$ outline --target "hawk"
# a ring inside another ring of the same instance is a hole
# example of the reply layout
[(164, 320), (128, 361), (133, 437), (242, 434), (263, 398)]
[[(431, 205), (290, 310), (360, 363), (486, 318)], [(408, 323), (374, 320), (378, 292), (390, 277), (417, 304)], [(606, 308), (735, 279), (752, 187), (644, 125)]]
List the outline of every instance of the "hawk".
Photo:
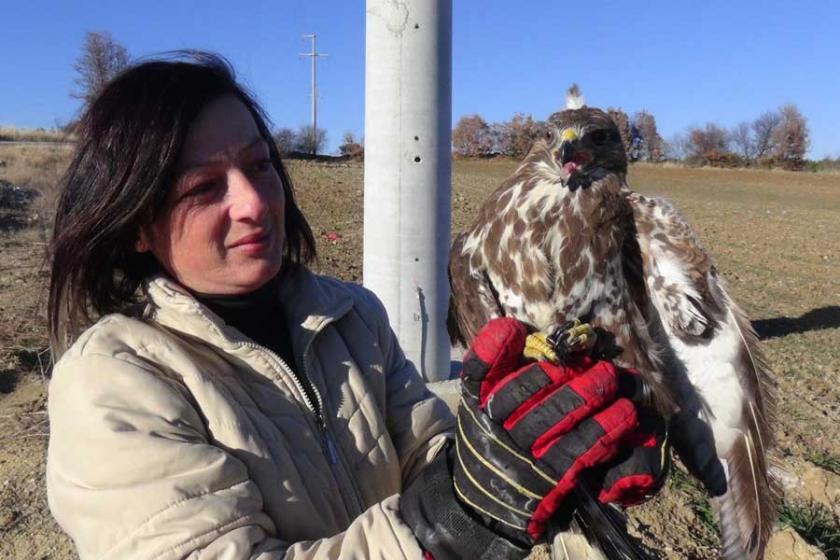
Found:
[(671, 440), (685, 466), (707, 486), (721, 531), (722, 559), (761, 559), (775, 516), (774, 488), (768, 472), (768, 452), (772, 444), (773, 398), (771, 376), (747, 317), (734, 302), (710, 258), (687, 221), (669, 202), (632, 192), (627, 183), (627, 159), (619, 131), (607, 112), (584, 105), (575, 85), (567, 93), (567, 107), (548, 118), (547, 129), (515, 171), (487, 200), (470, 230), (456, 237), (450, 254), (449, 271), (451, 292), (448, 329), (453, 340), (467, 345), (485, 322), (497, 316), (511, 316), (546, 334), (577, 317), (614, 337), (615, 362), (638, 370), (645, 381), (652, 406), (671, 421)]

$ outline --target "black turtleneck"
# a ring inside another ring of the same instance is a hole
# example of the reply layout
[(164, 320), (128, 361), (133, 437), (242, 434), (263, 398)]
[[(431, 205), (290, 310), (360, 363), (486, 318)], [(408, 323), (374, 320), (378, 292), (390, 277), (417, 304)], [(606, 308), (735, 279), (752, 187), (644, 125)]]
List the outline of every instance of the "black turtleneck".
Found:
[(281, 357), (293, 371), (298, 372), (292, 348), (290, 332), (281, 306), (277, 297), (279, 277), (276, 277), (255, 291), (244, 294), (228, 295), (208, 294), (193, 292), (197, 299), (224, 320), (226, 324), (234, 327), (259, 344), (266, 347)]

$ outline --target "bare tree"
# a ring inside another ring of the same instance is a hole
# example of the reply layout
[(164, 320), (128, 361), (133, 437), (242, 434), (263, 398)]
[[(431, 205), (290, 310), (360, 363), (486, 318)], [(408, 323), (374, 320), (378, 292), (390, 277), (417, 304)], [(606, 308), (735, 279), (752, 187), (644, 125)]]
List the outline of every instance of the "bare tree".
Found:
[(697, 160), (706, 160), (710, 154), (721, 154), (729, 152), (728, 145), (729, 136), (726, 130), (714, 123), (707, 123), (704, 128), (693, 128), (689, 130), (688, 144), (689, 158)]
[(775, 130), (779, 125), (781, 118), (778, 112), (767, 112), (756, 118), (751, 125), (754, 134), (755, 152), (755, 158), (760, 159), (770, 156), (775, 149)]
[(609, 108), (608, 113), (618, 128), (628, 158), (631, 150), (631, 144), (632, 138), (630, 120), (626, 112), (625, 112), (619, 108)]
[(491, 154), (495, 144), (490, 126), (486, 122), (480, 115), (475, 114), (461, 117), (453, 130), (452, 136), (453, 150), (456, 155), (464, 157), (477, 157)]
[(274, 132), (273, 137), (278, 150), (282, 156), (290, 153), (295, 149), (296, 137), (295, 131), (290, 128), (279, 128)]
[(89, 105), (107, 83), (124, 68), (128, 65), (129, 59), (127, 50), (113, 39), (110, 33), (94, 31), (86, 33), (80, 56), (74, 64), (74, 68), (78, 74), (75, 80), (78, 90), (71, 92), (71, 97), (80, 99), (84, 102), (85, 106)]
[(747, 162), (751, 161), (754, 157), (756, 152), (756, 148), (751, 125), (750, 123), (745, 121), (740, 123), (734, 127), (730, 133), (730, 142), (735, 152)]
[(339, 153), (344, 156), (347, 156), (354, 159), (363, 159), (364, 155), (364, 148), (362, 142), (358, 140), (352, 132), (348, 131), (343, 134), (342, 143), (339, 147)]
[(489, 134), (493, 143), (493, 151), (498, 154), (503, 155), (511, 155), (510, 151), (511, 137), (511, 132), (505, 122), (495, 122), (489, 124)]
[(515, 113), (511, 120), (501, 123), (494, 123), (491, 128), (498, 152), (518, 159), (524, 157), (529, 151), (535, 140), (544, 129), (544, 123), (535, 120), (529, 115)]
[(294, 149), (299, 152), (307, 154), (316, 155), (323, 150), (326, 145), (327, 139), (327, 130), (319, 128), (313, 131), (311, 124), (299, 128), (295, 138)]
[(662, 159), (663, 155), (663, 141), (658, 132), (654, 116), (649, 112), (642, 110), (634, 115), (632, 125), (636, 130), (641, 141), (639, 147), (639, 152), (638, 159), (644, 159), (648, 161), (658, 161)]
[(689, 153), (689, 140), (687, 134), (683, 133), (675, 133), (664, 142), (664, 154), (667, 159), (672, 160), (682, 160), (686, 158)]
[(780, 123), (774, 130), (774, 138), (775, 148), (773, 154), (785, 169), (800, 170), (804, 166), (806, 153), (809, 142), (809, 132), (806, 119), (794, 104), (787, 104), (779, 108)]

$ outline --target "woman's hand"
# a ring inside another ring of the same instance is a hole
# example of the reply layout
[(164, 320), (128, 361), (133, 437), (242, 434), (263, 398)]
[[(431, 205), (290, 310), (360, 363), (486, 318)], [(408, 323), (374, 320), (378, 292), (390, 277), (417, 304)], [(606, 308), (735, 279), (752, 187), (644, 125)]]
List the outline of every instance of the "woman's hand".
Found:
[(532, 542), (542, 535), (545, 523), (574, 488), (585, 470), (605, 464), (619, 453), (622, 443), (638, 426), (637, 410), (629, 399), (619, 395), (623, 371), (608, 362), (597, 362), (584, 358), (572, 363), (559, 365), (544, 361), (523, 364), (522, 354), (527, 334), (525, 326), (511, 318), (493, 320), (479, 333), (464, 360), (462, 375), (462, 402), (459, 410), (453, 483), (460, 499), (482, 515), (501, 533), (522, 542)]
[[(609, 487), (599, 496), (605, 500), (634, 501), (647, 494), (658, 476), (638, 470), (647, 468), (632, 446), (638, 439), (640, 447), (649, 443), (648, 431), (640, 441), (637, 407), (623, 395), (630, 374), (608, 362), (598, 362), (585, 358), (570, 364), (558, 365), (547, 362), (526, 362), (522, 355), (527, 333), (524, 325), (512, 319), (495, 319), (480, 332), (465, 357), (462, 374), (462, 401), (459, 408), (455, 447), (448, 460), (426, 470), (403, 495), (401, 510), (423, 546), (437, 559), (464, 557), (523, 558), (534, 541), (542, 535), (545, 523), (586, 473)], [(456, 496), (463, 508), (440, 498), (443, 493)], [(622, 461), (609, 463), (620, 455)], [(631, 442), (628, 455), (625, 442)]]

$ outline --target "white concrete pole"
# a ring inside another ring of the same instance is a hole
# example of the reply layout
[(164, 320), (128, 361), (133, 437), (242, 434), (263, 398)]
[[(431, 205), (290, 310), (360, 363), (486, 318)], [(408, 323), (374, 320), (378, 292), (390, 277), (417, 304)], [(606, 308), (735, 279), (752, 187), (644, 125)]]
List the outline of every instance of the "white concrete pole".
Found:
[(447, 379), (449, 375), (450, 347), (445, 326), (449, 290), (446, 270), (450, 230), (451, 153), (451, 66), (452, 0), (366, 0), (366, 19), (364, 249), (363, 267), (364, 283), (382, 299), (403, 349), (427, 381)]
[(317, 137), (318, 133), (317, 124), (317, 101), (318, 97), (317, 90), (316, 70), (317, 66), (316, 63), (318, 57), (325, 57), (329, 55), (317, 52), (317, 47), (316, 42), (317, 38), (317, 34), (313, 33), (302, 35), (303, 38), (311, 40), (311, 52), (307, 53), (299, 53), (300, 56), (308, 56), (311, 60), (311, 125), (310, 138), (312, 150), (312, 155), (317, 155)]
[[(312, 50), (313, 54), (311, 57), (311, 111), (312, 133), (312, 145), (317, 146), (316, 140), (317, 136), (317, 90), (316, 67), (317, 52), (316, 47), (316, 35), (312, 33)], [(316, 147), (312, 152), (317, 152)]]

